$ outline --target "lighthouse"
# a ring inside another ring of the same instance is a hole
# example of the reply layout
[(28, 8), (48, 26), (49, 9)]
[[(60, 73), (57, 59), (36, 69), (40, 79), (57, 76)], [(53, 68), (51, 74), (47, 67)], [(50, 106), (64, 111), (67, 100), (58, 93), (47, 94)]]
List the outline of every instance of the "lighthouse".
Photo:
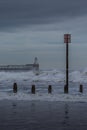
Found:
[(36, 75), (40, 74), (39, 73), (39, 66), (38, 59), (39, 58), (35, 57), (33, 66), (33, 70)]
[(38, 59), (39, 58), (35, 57), (34, 62), (34, 64), (38, 64)]

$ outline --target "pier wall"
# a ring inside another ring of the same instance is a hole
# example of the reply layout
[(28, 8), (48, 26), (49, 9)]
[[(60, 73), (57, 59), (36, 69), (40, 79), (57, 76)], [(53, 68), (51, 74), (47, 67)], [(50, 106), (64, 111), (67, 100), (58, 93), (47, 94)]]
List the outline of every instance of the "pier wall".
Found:
[(5, 70), (3, 71), (7, 70), (5, 71), (9, 70), (7, 71), (12, 70), (33, 70), (34, 69), (39, 70), (39, 64), (28, 64), (24, 65), (0, 65), (0, 70)]

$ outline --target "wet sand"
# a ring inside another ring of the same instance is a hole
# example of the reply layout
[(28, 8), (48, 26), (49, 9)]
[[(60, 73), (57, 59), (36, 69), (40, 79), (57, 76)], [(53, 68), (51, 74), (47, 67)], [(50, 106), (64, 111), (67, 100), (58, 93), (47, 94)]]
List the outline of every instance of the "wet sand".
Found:
[(69, 130), (82, 130), (87, 129), (87, 103), (75, 102), (58, 102), (52, 101), (54, 102), (42, 101), (27, 101), (9, 100), (4, 100), (0, 101), (0, 130)]

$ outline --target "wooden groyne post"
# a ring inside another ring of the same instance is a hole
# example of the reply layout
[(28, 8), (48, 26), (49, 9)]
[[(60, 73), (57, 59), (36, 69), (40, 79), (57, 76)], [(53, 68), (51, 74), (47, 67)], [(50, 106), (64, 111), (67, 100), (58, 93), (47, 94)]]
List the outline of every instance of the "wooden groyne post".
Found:
[(35, 85), (32, 85), (31, 89), (31, 93), (34, 94), (35, 94)]
[(13, 92), (16, 93), (17, 93), (17, 83), (14, 83), (13, 86)]
[(80, 83), (79, 92), (83, 93), (83, 85), (81, 84)]
[(48, 93), (52, 93), (52, 86), (50, 84), (48, 87)]
[(66, 84), (64, 87), (64, 93), (68, 93), (68, 88)]

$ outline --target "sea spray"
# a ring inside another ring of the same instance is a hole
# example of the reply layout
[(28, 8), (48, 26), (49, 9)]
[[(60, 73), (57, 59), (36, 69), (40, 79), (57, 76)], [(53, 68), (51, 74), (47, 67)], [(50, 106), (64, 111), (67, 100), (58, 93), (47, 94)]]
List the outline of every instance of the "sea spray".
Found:
[[(40, 70), (40, 71), (39, 75), (36, 75), (32, 72), (34, 71), (22, 72), (24, 71), (18, 72), (0, 72), (0, 100), (6, 99), (11, 100), (28, 100), (33, 101), (31, 100), (55, 101), (78, 101), (87, 102), (87, 75), (86, 70), (80, 71), (71, 71), (69, 74), (69, 93), (68, 95), (64, 94), (65, 76), (65, 71), (60, 71), (56, 69), (52, 70)], [(18, 90), (17, 94), (13, 93), (13, 83), (16, 82), (18, 86)], [(36, 92), (35, 95), (32, 95), (31, 92), (31, 88), (32, 84), (35, 84), (36, 88)], [(80, 84), (82, 84), (84, 88), (83, 94), (79, 92), (79, 88)], [(52, 93), (50, 94), (48, 94), (48, 86), (51, 85), (52, 87)]]

